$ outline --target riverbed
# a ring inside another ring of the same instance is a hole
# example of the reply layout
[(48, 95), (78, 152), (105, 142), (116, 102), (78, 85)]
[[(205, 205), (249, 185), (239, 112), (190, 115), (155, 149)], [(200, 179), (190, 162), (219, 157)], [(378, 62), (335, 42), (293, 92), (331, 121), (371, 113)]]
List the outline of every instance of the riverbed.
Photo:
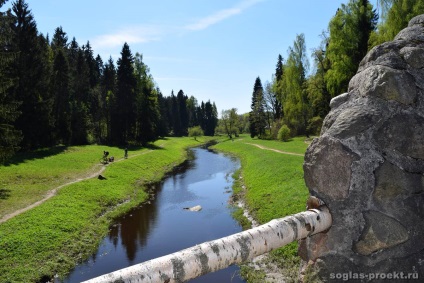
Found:
[[(86, 280), (177, 251), (205, 242), (233, 234), (241, 231), (241, 227), (231, 216), (232, 208), (228, 203), (231, 196), (233, 179), (232, 175), (240, 166), (239, 161), (232, 157), (203, 148), (196, 148), (189, 151), (191, 158), (177, 169), (160, 183), (151, 188), (154, 194), (152, 199), (129, 212), (117, 220), (95, 254), (86, 262), (77, 266), (74, 270), (65, 280), (56, 282), (72, 283)], [(225, 282), (237, 283), (246, 282), (239, 277), (239, 269), (236, 265), (226, 269), (205, 275), (199, 278), (189, 281), (193, 283), (199, 282), (206, 283)], [(183, 208), (193, 207), (198, 205), (203, 208), (199, 211), (190, 211)]]

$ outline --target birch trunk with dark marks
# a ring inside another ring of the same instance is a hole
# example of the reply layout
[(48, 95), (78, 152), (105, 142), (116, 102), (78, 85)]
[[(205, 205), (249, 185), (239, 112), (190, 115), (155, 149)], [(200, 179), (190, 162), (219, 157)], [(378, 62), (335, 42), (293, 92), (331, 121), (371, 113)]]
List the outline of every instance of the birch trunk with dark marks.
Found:
[(175, 283), (185, 282), (196, 277), (225, 268), (233, 264), (241, 263), (260, 255), (298, 240), (326, 230), (332, 225), (332, 218), (327, 208), (323, 207), (320, 209), (313, 209), (279, 219), (273, 220), (266, 224), (227, 237), (203, 243), (187, 249), (123, 269), (86, 281), (84, 283), (115, 282), (130, 282), (148, 283), (158, 282)]

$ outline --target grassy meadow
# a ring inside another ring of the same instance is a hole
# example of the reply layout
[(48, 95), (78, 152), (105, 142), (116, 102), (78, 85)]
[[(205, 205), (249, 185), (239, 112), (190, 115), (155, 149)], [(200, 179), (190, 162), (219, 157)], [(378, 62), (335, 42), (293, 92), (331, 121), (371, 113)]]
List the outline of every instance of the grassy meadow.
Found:
[(115, 162), (109, 164), (102, 174), (107, 180), (93, 178), (65, 186), (58, 191), (57, 195), (40, 205), (0, 224), (0, 282), (36, 282), (42, 278), (47, 279), (56, 274), (62, 275), (70, 270), (79, 262), (90, 256), (96, 249), (114, 218), (147, 199), (148, 195), (144, 185), (159, 180), (174, 167), (184, 161), (187, 156), (185, 148), (198, 145), (207, 139), (171, 138), (157, 141), (148, 148), (129, 150), (129, 159), (120, 160), (124, 153), (123, 149), (103, 146), (88, 146), (53, 149), (34, 153), (29, 156), (18, 156), (7, 165), (0, 167), (0, 186), (3, 192), (0, 202), (2, 216), (42, 198), (50, 190), (74, 179), (89, 175), (99, 170), (103, 150), (107, 150), (117, 158)]

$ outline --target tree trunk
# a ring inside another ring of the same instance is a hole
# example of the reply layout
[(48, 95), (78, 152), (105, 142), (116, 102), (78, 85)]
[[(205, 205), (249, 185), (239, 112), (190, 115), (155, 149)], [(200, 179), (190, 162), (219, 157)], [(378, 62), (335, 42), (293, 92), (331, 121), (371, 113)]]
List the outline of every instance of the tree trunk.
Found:
[(326, 207), (322, 207), (322, 210), (314, 209), (271, 221), (267, 224), (219, 239), (203, 243), (187, 249), (126, 268), (86, 281), (84, 283), (115, 282), (121, 282), (158, 283), (156, 282), (177, 283), (184, 282), (210, 272), (216, 271), (237, 263), (241, 263), (265, 253), (311, 235), (327, 230), (332, 225), (332, 219), (331, 215)]

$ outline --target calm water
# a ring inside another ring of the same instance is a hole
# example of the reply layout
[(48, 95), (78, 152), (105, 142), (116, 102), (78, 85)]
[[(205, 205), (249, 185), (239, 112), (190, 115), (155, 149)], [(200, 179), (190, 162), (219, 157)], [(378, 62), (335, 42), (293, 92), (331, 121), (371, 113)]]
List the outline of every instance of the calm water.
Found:
[[(237, 160), (219, 153), (215, 153), (206, 149), (197, 148), (192, 150), (195, 158), (187, 163), (156, 187), (155, 192), (155, 199), (133, 210), (117, 221), (107, 237), (103, 241), (96, 254), (84, 264), (78, 266), (64, 282), (78, 282), (90, 279), (123, 268), (190, 247), (194, 245), (242, 231), (241, 228), (231, 216), (231, 209), (228, 204), (233, 180), (231, 174), (241, 166)], [(226, 269), (205, 275), (189, 282), (223, 283), (230, 282), (237, 283), (244, 282), (238, 275), (240, 270), (235, 265)], [(199, 212), (192, 212), (182, 208), (201, 205), (203, 209)]]

